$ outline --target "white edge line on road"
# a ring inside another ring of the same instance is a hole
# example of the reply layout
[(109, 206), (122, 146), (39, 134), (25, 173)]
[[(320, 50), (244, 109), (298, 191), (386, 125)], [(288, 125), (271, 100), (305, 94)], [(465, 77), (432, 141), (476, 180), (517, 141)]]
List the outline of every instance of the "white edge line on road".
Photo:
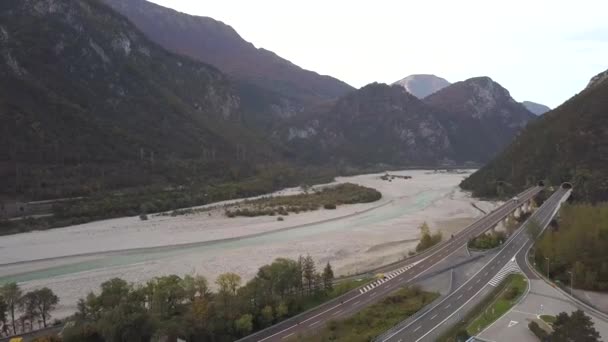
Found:
[[(430, 312), (441, 305), (455, 293), (461, 289), (474, 279), (480, 272), (484, 270), (486, 266), (490, 264), (498, 257), (504, 254), (505, 248), (512, 244), (518, 236), (522, 233), (523, 229), (521, 229), (510, 239), (508, 240), (507, 244), (502, 247), (504, 248), (489, 261), (466, 282), (457, 289), (451, 294), (447, 296), (440, 302), (419, 317), (402, 328), (396, 331), (392, 334), (384, 339), (384, 341), (387, 341), (393, 337), (409, 327), (424, 317)], [(470, 299), (457, 309), (449, 316), (420, 338), (416, 342), (423, 338), (454, 315), (464, 306), (467, 304), (484, 289), (487, 285), (486, 283), (473, 297), (472, 295)], [(525, 243), (520, 249), (525, 246)]]
[(290, 334), (285, 336), (281, 339), (285, 339), (295, 334), (293, 333)]
[(309, 325), (309, 327), (311, 327), (321, 322), (319, 321), (321, 320), (317, 321)]
[[(434, 327), (425, 334), (415, 341), (415, 342), (419, 341), (425, 337), (433, 331), (440, 325), (444, 323), (457, 313), (461, 308), (465, 306), (487, 287), (488, 285), (486, 284), (475, 294), (469, 298), (466, 302), (457, 309), (450, 315)], [(525, 229), (520, 229), (516, 236), (508, 243), (510, 244), (514, 241), (516, 237), (520, 235)], [(526, 243), (524, 243), (516, 252), (514, 255), (516, 255), (525, 247)], [(549, 219), (543, 230), (547, 227), (550, 222)], [(554, 212), (551, 212), (551, 217), (554, 217)], [(473, 277), (477, 276), (477, 274), (481, 271), (480, 269)], [(495, 257), (489, 262), (492, 262), (496, 257)], [(420, 320), (424, 315), (419, 318)], [(526, 228), (523, 225), (522, 228)], [(530, 217), (526, 222), (531, 218)], [(562, 203), (557, 203), (560, 204)]]

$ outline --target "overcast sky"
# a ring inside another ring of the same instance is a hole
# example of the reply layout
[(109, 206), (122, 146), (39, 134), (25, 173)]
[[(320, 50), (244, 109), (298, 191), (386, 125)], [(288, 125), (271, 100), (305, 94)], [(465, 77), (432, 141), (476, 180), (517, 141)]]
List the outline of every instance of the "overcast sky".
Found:
[(529, 100), (555, 107), (585, 87), (591, 77), (608, 68), (608, 1), (602, 0), (551, 1), (547, 0), (478, 1), (454, 0), (399, 1), (317, 0), (296, 1), (280, 0), (152, 0), (157, 3), (187, 13), (210, 17), (222, 21), (236, 29), (243, 38), (256, 46), (268, 49), (304, 68), (336, 77), (358, 88), (373, 81), (391, 83), (413, 73), (432, 73), (454, 82), (477, 76), (489, 76), (507, 88), (517, 101)]

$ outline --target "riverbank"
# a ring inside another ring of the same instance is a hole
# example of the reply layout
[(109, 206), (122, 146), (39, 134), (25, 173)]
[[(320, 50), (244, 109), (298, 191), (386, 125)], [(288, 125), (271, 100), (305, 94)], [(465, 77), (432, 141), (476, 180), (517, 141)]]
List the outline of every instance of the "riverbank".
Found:
[[(458, 189), (458, 184), (467, 174), (412, 170), (390, 173), (411, 176), (413, 179), (396, 179), (390, 182), (381, 179), (382, 174), (377, 174), (338, 178), (334, 184), (348, 182), (376, 189), (382, 193), (382, 199), (372, 203), (344, 205), (334, 210), (321, 209), (316, 211), (289, 215), (282, 222), (271, 216), (227, 218), (223, 207), (236, 201), (229, 201), (204, 207), (210, 210), (190, 215), (172, 217), (152, 215), (145, 222), (134, 216), (45, 231), (6, 236), (0, 240), (0, 281), (19, 281), (25, 290), (46, 286), (52, 288), (62, 299), (56, 318), (71, 312), (75, 309), (76, 300), (112, 277), (120, 277), (132, 282), (140, 283), (159, 275), (196, 273), (204, 275), (212, 282), (222, 272), (236, 272), (245, 280), (251, 278), (259, 266), (269, 263), (277, 257), (296, 258), (300, 255), (310, 254), (318, 263), (331, 262), (337, 275), (352, 274), (400, 259), (415, 247), (419, 235), (418, 226), (426, 220), (433, 231), (440, 229), (446, 237), (458, 231), (482, 214), (471, 203), (490, 211), (495, 203), (477, 201)], [(301, 189), (293, 188), (275, 192), (274, 196), (299, 193)]]

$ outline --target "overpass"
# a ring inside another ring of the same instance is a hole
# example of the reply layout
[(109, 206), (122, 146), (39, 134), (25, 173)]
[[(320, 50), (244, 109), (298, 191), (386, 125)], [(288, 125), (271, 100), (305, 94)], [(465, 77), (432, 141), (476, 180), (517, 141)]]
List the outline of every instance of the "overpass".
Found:
[(385, 277), (374, 282), (353, 290), (339, 297), (324, 303), (312, 309), (253, 334), (238, 340), (242, 342), (265, 341), (280, 341), (293, 337), (298, 334), (303, 334), (310, 330), (322, 328), (328, 321), (347, 317), (374, 303), (387, 296), (400, 287), (407, 285), (419, 277), (434, 265), (449, 257), (458, 250), (467, 244), (470, 239), (480, 235), (504, 222), (514, 215), (519, 215), (523, 212), (531, 210), (531, 199), (542, 190), (543, 186), (535, 186), (526, 190), (470, 225), (453, 237), (411, 258), (384, 267), (378, 270), (385, 273)]

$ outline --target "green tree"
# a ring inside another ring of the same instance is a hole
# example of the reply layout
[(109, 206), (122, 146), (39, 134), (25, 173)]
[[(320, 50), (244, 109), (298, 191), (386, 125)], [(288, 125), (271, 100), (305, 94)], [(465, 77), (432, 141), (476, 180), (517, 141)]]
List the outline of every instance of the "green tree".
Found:
[(8, 312), (11, 318), (11, 324), (13, 333), (16, 333), (15, 314), (22, 296), (22, 292), (18, 285), (15, 282), (6, 284), (0, 288), (0, 293), (4, 299), (8, 308)]
[(0, 295), (0, 323), (2, 326), (2, 331), (0, 331), (0, 334), (7, 334), (7, 319), (8, 319), (7, 315), (8, 305), (7, 303), (2, 295)]
[(232, 273), (225, 273), (219, 275), (215, 283), (219, 286), (219, 292), (223, 294), (234, 296), (237, 294), (237, 290), (241, 283), (241, 278), (238, 274)]
[(241, 336), (243, 336), (247, 335), (251, 333), (253, 329), (253, 316), (250, 314), (245, 314), (235, 321), (235, 327)]
[(560, 313), (556, 318), (556, 320), (553, 325), (554, 330), (550, 337), (550, 341), (555, 342), (569, 342), (573, 341), (580, 342), (598, 342), (600, 337), (599, 333), (595, 329), (591, 320), (583, 311), (578, 310), (569, 315), (564, 312)]
[(59, 301), (58, 296), (54, 294), (52, 290), (46, 287), (42, 288), (33, 292), (34, 296), (36, 299), (37, 310), (39, 314), (43, 321), (43, 326), (47, 328), (47, 323), (51, 316), (50, 311), (54, 310)]
[(209, 293), (208, 282), (206, 278), (202, 276), (197, 275), (197, 276), (186, 275), (182, 281), (182, 286), (184, 289), (186, 298), (191, 302), (194, 302), (196, 298), (206, 297)]
[(114, 307), (106, 309), (97, 322), (96, 326), (106, 342), (140, 342), (149, 341), (156, 330), (147, 311), (139, 301), (134, 298), (127, 298)]
[(152, 294), (150, 307), (153, 314), (160, 318), (162, 320), (166, 320), (176, 315), (178, 311), (178, 305), (182, 303), (186, 296), (185, 290), (182, 286), (182, 279), (174, 274), (169, 276), (159, 277), (147, 283), (150, 288), (146, 290)]
[(24, 321), (29, 321), (33, 329), (33, 325), (41, 315), (39, 308), (38, 297), (34, 291), (28, 292), (22, 296), (20, 300), (18, 305), (19, 309), (22, 313), (21, 320)]
[(234, 300), (237, 294), (237, 290), (241, 283), (241, 277), (234, 273), (223, 273), (225, 274), (220, 274), (216, 280), (216, 283), (219, 287), (219, 292), (218, 294), (222, 301), (223, 306), (218, 308), (218, 311), (223, 313), (223, 318), (230, 320), (234, 319), (236, 315), (234, 304)]
[(306, 280), (309, 294), (312, 292), (312, 287), (316, 272), (316, 267), (314, 261), (310, 255), (308, 255), (304, 258), (303, 263), (303, 278)]
[(273, 322), (274, 318), (274, 314), (273, 309), (271, 306), (267, 305), (262, 309), (261, 314), (261, 322), (263, 326), (265, 326), (269, 325)]
[(287, 316), (289, 312), (289, 309), (286, 303), (285, 302), (281, 302), (277, 307), (275, 311), (276, 311), (276, 317), (279, 319), (283, 318)]
[(105, 282), (101, 286), (101, 293), (97, 299), (100, 306), (105, 309), (110, 308), (116, 307), (123, 299), (127, 297), (131, 290), (131, 286), (124, 280), (119, 278), (114, 278)]
[(325, 290), (328, 291), (332, 290), (333, 286), (334, 275), (333, 270), (330, 263), (328, 262), (324, 268), (322, 276)]

